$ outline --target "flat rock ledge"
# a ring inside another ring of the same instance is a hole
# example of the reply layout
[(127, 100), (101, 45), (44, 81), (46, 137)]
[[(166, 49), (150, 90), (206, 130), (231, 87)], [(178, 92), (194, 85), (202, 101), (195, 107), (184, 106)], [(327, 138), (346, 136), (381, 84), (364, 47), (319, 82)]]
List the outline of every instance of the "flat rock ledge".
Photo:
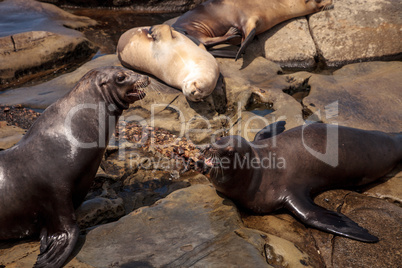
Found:
[(41, 78), (45, 75), (53, 74), (61, 69), (68, 68), (73, 65), (80, 64), (94, 54), (96, 47), (79, 32), (72, 29), (85, 27), (96, 24), (96, 22), (86, 17), (79, 17), (62, 10), (53, 5), (30, 0), (24, 1), (19, 0), (13, 1), (7, 0), (0, 3), (0, 23), (9, 26), (0, 28), (0, 90), (13, 86), (19, 85), (31, 80)]

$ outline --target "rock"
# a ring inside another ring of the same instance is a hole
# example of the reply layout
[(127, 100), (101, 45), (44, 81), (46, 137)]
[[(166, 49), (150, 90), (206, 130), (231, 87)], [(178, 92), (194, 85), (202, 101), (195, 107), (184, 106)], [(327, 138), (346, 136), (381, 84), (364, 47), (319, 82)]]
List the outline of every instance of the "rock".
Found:
[(207, 0), (166, 0), (162, 1), (158, 0), (139, 0), (135, 1), (125, 0), (89, 0), (85, 1), (73, 0), (45, 0), (41, 2), (47, 2), (52, 3), (58, 5), (79, 6), (90, 7), (127, 7), (138, 12), (162, 12), (166, 13), (171, 12), (184, 12)]
[(52, 80), (35, 86), (25, 87), (9, 90), (3, 93), (0, 99), (0, 105), (13, 105), (20, 104), (25, 107), (44, 109), (57, 100), (72, 90), (74, 86), (82, 76), (90, 70), (98, 67), (112, 65), (119, 65), (119, 61), (115, 55), (107, 55), (88, 62), (76, 70), (74, 72), (62, 75)]
[(0, 150), (4, 150), (9, 148), (16, 144), (23, 136), (26, 132), (27, 131), (23, 129), (15, 126), (8, 126), (6, 122), (4, 121), (0, 121)]
[(303, 101), (304, 105), (321, 120), (326, 123), (337, 123), (340, 125), (347, 126), (369, 130), (378, 130), (388, 132), (401, 132), (402, 112), (402, 92), (400, 86), (402, 83), (401, 70), (402, 72), (402, 62), (369, 62), (367, 63), (357, 63), (346, 66), (339, 70), (334, 72), (332, 76), (322, 75), (314, 75), (310, 78), (309, 82), (311, 89), (309, 96), (305, 97)]
[(94, 53), (95, 47), (77, 31), (72, 29), (77, 28), (84, 27), (97, 24), (96, 22), (86, 17), (75, 16), (52, 5), (38, 2), (31, 0), (27, 1), (19, 0), (15, 1), (7, 0), (0, 3), (0, 23), (7, 26), (1, 28), (0, 33), (0, 60), (3, 64), (0, 65), (0, 85), (2, 89), (21, 84), (29, 80), (53, 73), (55, 70), (68, 67), (72, 64), (76, 64), (85, 60)]
[[(261, 57), (254, 58), (246, 53), (243, 58), (235, 62), (230, 59), (217, 59), (220, 66), (221, 72), (224, 77), (227, 90), (228, 105), (227, 120), (229, 123), (227, 127), (226, 135), (241, 135), (247, 139), (252, 140), (257, 132), (263, 127), (277, 121), (286, 120), (286, 130), (302, 124), (303, 124), (302, 111), (303, 106), (294, 98), (284, 92), (290, 85), (286, 76), (277, 74), (282, 72), (280, 67), (276, 64)], [(271, 107), (262, 109), (274, 110), (266, 115), (262, 116), (256, 115), (254, 108), (261, 107)]]
[[(39, 249), (40, 245), (39, 242), (30, 242), (20, 243), (21, 242), (10, 245), (5, 245), (3, 246), (0, 242), (0, 267), (14, 268), (25, 267), (33, 267), (34, 263), (35, 263), (40, 250)], [(83, 263), (74, 258), (67, 264), (62, 267), (67, 268), (92, 268), (94, 267)]]
[(381, 180), (374, 186), (370, 185), (368, 189), (365, 190), (364, 194), (374, 197), (386, 200), (397, 205), (401, 206), (402, 202), (402, 165), (399, 165), (395, 170), (386, 176)]
[(316, 203), (326, 208), (339, 211), (358, 223), (361, 226), (369, 230), (370, 233), (379, 237), (380, 241), (377, 243), (363, 243), (353, 240), (316, 231), (313, 232), (318, 248), (322, 255), (327, 267), (395, 267), (395, 264), (400, 263), (401, 240), (402, 238), (402, 209), (401, 207), (379, 199), (365, 196), (354, 192), (336, 190), (324, 193), (315, 198)]
[(340, 0), (333, 1), (334, 9), (324, 12), (311, 15), (309, 19), (310, 29), (320, 55), (323, 59), (326, 67), (333, 68), (356, 62), (378, 60), (398, 60), (402, 59), (402, 46), (400, 41), (402, 38), (402, 16), (400, 16), (402, 9), (402, 2), (398, 0), (360, 0), (356, 1), (352, 0)]
[(76, 211), (77, 222), (80, 228), (85, 228), (97, 225), (97, 224), (106, 223), (118, 219), (123, 216), (125, 212), (123, 204), (123, 199), (119, 198), (114, 199), (110, 199), (102, 197), (97, 197), (83, 202), (79, 208)]
[(231, 202), (218, 196), (212, 186), (202, 185), (196, 185), (173, 193), (153, 206), (139, 209), (115, 222), (95, 228), (86, 235), (85, 242), (76, 257), (79, 261), (96, 267), (123, 266), (130, 266), (159, 267), (164, 266), (175, 267), (192, 266), (196, 267), (219, 266), (223, 263), (227, 266), (260, 267), (269, 267), (263, 256), (264, 246), (266, 242), (260, 233), (243, 227), (236, 209)]
[[(247, 53), (263, 56), (267, 59), (279, 64), (281, 68), (288, 69), (305, 69), (310, 70), (315, 69), (317, 64), (315, 60), (316, 54), (316, 48), (309, 31), (309, 26), (306, 17), (300, 17), (283, 22), (277, 25), (265, 32), (257, 36), (246, 52)], [(262, 54), (258, 54), (259, 51)]]
[[(246, 227), (259, 230), (263, 232), (282, 239), (293, 245), (288, 247), (291, 249), (297, 249), (307, 255), (305, 258), (303, 265), (308, 265), (314, 267), (324, 267), (324, 262), (319, 252), (316, 247), (316, 242), (314, 238), (310, 233), (310, 229), (306, 227), (295, 218), (289, 214), (266, 215), (260, 216), (247, 214), (243, 212), (242, 215), (242, 219)], [(290, 255), (290, 260), (294, 259)], [(297, 265), (289, 267), (298, 267)], [(296, 264), (299, 259), (296, 259)], [(283, 265), (280, 267), (287, 267)]]

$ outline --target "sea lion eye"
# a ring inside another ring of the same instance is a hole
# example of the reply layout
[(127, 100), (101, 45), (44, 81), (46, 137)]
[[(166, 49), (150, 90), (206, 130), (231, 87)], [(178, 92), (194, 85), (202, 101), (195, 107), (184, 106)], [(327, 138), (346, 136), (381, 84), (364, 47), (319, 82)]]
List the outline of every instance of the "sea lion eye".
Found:
[(117, 81), (120, 82), (124, 81), (126, 77), (124, 74), (119, 74), (117, 77)]

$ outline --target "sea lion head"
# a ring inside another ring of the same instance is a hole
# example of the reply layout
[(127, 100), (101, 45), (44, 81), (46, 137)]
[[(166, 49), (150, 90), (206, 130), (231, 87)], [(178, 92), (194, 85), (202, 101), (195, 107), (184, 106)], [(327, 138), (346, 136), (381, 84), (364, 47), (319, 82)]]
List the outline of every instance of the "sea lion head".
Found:
[(230, 186), (239, 183), (235, 178), (240, 178), (246, 169), (251, 169), (250, 161), (255, 157), (251, 146), (245, 139), (240, 136), (228, 136), (220, 139), (210, 146), (206, 148), (204, 153), (205, 157), (204, 163), (209, 169), (209, 178), (214, 185), (219, 191), (224, 192), (230, 188)]
[[(216, 63), (217, 62), (213, 62), (209, 64), (205, 64), (205, 66), (209, 66), (211, 68), (204, 68), (200, 69), (200, 65), (192, 67), (187, 65), (187, 69), (191, 71), (183, 81), (182, 88), (183, 93), (188, 100), (195, 102), (200, 102), (211, 94), (215, 88), (219, 77), (216, 73), (219, 73), (219, 68)], [(188, 64), (191, 65), (190, 61)]]
[(305, 3), (308, 7), (309, 9), (314, 11), (315, 12), (316, 12), (333, 8), (332, 1), (333, 0), (303, 0), (301, 1), (305, 1)]
[(150, 83), (150, 78), (147, 76), (138, 74), (124, 67), (112, 66), (110, 67), (104, 67), (95, 69), (92, 71), (97, 73), (97, 78), (96, 83), (105, 101), (110, 104), (114, 104), (121, 110), (128, 109), (129, 105), (139, 100), (144, 98), (146, 94), (144, 90)]
[(183, 81), (183, 93), (188, 100), (195, 102), (199, 102), (209, 95), (210, 95), (211, 89), (210, 90), (211, 85), (210, 85), (209, 81), (203, 81), (199, 76), (193, 77), (195, 78), (189, 77)]

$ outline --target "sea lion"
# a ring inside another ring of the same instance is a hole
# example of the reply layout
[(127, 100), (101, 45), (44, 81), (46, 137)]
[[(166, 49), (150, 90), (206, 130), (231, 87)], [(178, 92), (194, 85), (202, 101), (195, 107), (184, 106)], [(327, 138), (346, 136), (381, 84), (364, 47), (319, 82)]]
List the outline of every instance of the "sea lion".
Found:
[(105, 151), (106, 145), (123, 110), (128, 108), (130, 104), (145, 97), (144, 87), (149, 84), (149, 78), (122, 67), (105, 67), (89, 71), (68, 94), (47, 108), (18, 143), (13, 147), (0, 153), (0, 240), (40, 236), (40, 252), (34, 267), (61, 267), (72, 251), (77, 241), (79, 233), (74, 211), (83, 201), (92, 183)]
[(233, 200), (239, 205), (256, 213), (266, 214), (282, 208), (289, 210), (300, 220), (304, 223), (320, 230), (365, 242), (375, 242), (379, 240), (343, 214), (327, 210), (315, 204), (310, 196), (329, 189), (354, 187), (370, 183), (386, 174), (402, 160), (402, 134), (392, 135), (377, 131), (367, 131), (353, 128), (316, 123), (297, 127), (275, 136), (269, 134), (264, 128), (265, 135), (257, 135), (257, 140), (250, 142), (239, 136), (230, 136), (222, 138), (208, 148), (205, 153), (206, 157), (205, 164), (211, 168), (209, 174), (210, 179), (217, 190)]
[[(333, 0), (275, 0), (269, 1), (253, 0), (249, 1), (237, 0), (210, 0), (201, 4), (179, 17), (172, 25), (173, 28), (197, 39), (208, 48), (212, 47), (218, 44), (224, 43), (236, 37), (241, 37), (241, 46), (235, 57), (237, 60), (251, 42), (255, 36), (286, 20), (293, 18), (310, 14), (323, 10), (331, 6)], [(213, 55), (220, 56), (228, 56), (217, 53)]]
[(185, 36), (174, 30), (169, 25), (158, 25), (150, 27), (141, 27), (130, 29), (121, 36), (118, 42), (117, 49), (118, 56), (123, 66), (148, 73), (154, 75), (169, 85), (182, 90), (183, 94), (191, 101), (198, 102), (210, 95), (216, 86), (220, 73), (218, 65), (214, 57), (205, 50), (205, 48), (201, 48)]

